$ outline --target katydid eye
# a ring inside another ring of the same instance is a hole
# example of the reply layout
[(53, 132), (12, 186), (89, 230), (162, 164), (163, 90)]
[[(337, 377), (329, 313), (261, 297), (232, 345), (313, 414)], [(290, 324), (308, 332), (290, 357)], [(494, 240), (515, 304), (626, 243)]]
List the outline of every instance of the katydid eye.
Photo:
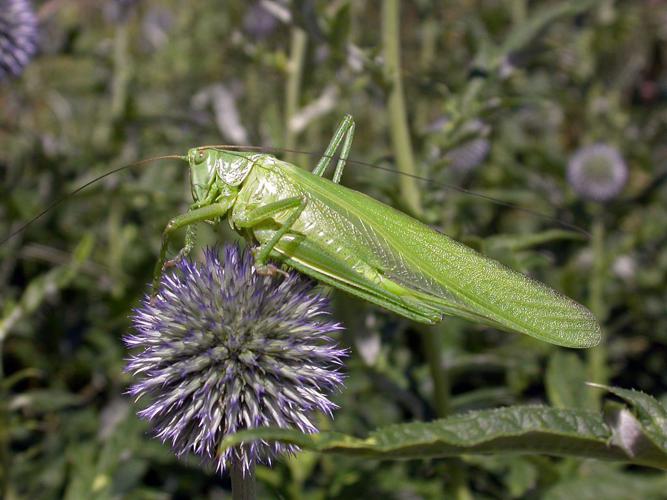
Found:
[(201, 150), (199, 151), (198, 151), (195, 157), (195, 162), (198, 164), (203, 162), (206, 160), (207, 154), (205, 151)]

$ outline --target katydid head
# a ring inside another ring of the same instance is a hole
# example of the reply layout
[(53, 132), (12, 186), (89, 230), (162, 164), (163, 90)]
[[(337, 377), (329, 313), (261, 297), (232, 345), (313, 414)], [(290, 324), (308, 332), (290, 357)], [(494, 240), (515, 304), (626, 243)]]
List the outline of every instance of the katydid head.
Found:
[(195, 202), (206, 199), (212, 191), (226, 188), (239, 186), (247, 176), (253, 164), (250, 153), (235, 152), (208, 147), (191, 148), (186, 157), (190, 167), (190, 179), (192, 195)]

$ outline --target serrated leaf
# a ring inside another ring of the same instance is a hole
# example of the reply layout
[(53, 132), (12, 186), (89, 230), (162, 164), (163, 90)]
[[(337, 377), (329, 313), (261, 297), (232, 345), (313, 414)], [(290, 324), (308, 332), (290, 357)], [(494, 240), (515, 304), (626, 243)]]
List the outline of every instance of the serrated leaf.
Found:
[[(667, 453), (667, 409), (656, 399), (639, 391), (595, 384), (589, 384), (593, 386), (602, 388), (614, 394), (630, 404), (636, 413), (637, 423), (647, 438), (663, 452)], [(626, 409), (614, 413), (614, 430), (617, 436), (625, 446), (636, 446), (631, 441), (636, 430), (632, 426), (632, 417)]]
[(420, 422), (390, 426), (376, 430), (364, 439), (336, 433), (303, 434), (293, 430), (270, 428), (262, 428), (241, 432), (225, 438), (220, 449), (226, 449), (246, 441), (257, 439), (287, 442), (307, 449), (325, 453), (336, 453), (378, 459), (436, 458), (458, 456), (466, 454), (513, 453), (534, 453), (561, 456), (583, 457), (626, 462), (667, 469), (667, 453), (656, 454), (652, 451), (646, 455), (641, 454), (628, 455), (624, 449), (611, 443), (612, 432), (599, 413), (580, 410), (560, 409), (538, 406), (518, 406), (506, 408), (473, 412), (427, 423)]

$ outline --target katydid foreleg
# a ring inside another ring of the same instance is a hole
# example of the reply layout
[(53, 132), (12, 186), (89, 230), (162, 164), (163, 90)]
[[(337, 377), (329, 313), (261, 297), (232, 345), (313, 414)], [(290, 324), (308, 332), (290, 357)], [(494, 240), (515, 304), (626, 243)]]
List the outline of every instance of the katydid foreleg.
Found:
[(180, 250), (176, 256), (168, 260), (163, 264), (163, 268), (173, 267), (178, 261), (184, 257), (188, 256), (194, 247), (196, 243), (197, 238), (196, 231), (196, 226), (193, 224), (185, 226), (185, 230), (184, 247)]
[[(169, 263), (166, 258), (169, 240), (174, 232), (179, 229), (185, 227), (189, 227), (196, 223), (208, 220), (212, 220), (224, 216), (227, 212), (230, 206), (231, 202), (225, 202), (223, 203), (217, 203), (204, 207), (193, 209), (170, 220), (163, 232), (160, 252), (159, 257), (154, 270), (153, 289), (153, 293), (157, 293), (162, 273)], [(186, 234), (186, 244), (177, 259), (187, 254), (193, 248), (196, 241), (196, 236), (194, 231), (190, 230), (190, 235)]]

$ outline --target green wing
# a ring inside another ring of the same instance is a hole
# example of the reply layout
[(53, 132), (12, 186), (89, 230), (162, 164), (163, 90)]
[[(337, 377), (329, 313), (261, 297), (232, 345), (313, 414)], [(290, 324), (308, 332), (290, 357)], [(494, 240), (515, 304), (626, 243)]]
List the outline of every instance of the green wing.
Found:
[[(328, 282), (346, 289), (355, 284), (345, 275), (355, 272), (355, 262), (365, 266), (356, 270), (359, 275), (359, 288), (365, 290), (368, 299), (386, 306), (382, 301), (395, 294), (394, 302), (401, 302), (424, 312), (423, 321), (432, 322), (433, 313), (456, 315), (501, 329), (523, 333), (548, 342), (569, 347), (589, 347), (597, 344), (601, 337), (600, 325), (589, 310), (545, 285), (511, 269), (430, 228), (422, 223), (365, 195), (290, 166), (284, 173), (293, 179), (291, 185), (308, 195), (309, 203), (295, 232), (304, 236), (307, 245), (292, 245), (278, 249), (283, 255), (291, 257), (296, 267), (321, 279), (323, 274)], [(368, 268), (377, 271), (378, 279), (369, 279)], [(380, 299), (374, 298), (378, 287), (386, 292)], [(400, 307), (388, 307), (401, 313)]]

